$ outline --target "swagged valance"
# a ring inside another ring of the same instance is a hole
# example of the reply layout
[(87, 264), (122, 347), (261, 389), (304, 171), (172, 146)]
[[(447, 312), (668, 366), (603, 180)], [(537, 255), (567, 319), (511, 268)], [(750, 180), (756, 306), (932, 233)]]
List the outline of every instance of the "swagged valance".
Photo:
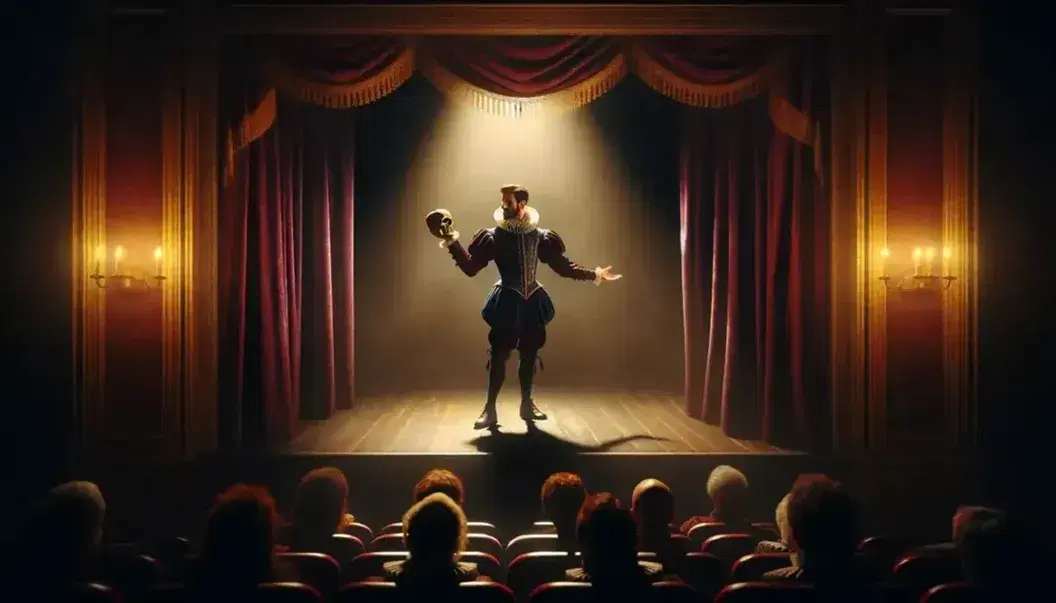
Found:
[(817, 147), (818, 127), (788, 99), (792, 41), (773, 37), (684, 37), (626, 38), (591, 36), (434, 37), (417, 39), (372, 36), (368, 37), (285, 39), (270, 42), (262, 55), (263, 85), (257, 91), (243, 91), (251, 96), (240, 122), (230, 128), (227, 143), (227, 175), (231, 173), (234, 154), (268, 131), (277, 116), (277, 91), (305, 102), (339, 110), (371, 104), (392, 93), (418, 70), (452, 101), (490, 113), (515, 118), (562, 113), (590, 103), (613, 88), (622, 79), (632, 73), (656, 91), (688, 107), (725, 108), (768, 92), (771, 118), (777, 128), (803, 144)]

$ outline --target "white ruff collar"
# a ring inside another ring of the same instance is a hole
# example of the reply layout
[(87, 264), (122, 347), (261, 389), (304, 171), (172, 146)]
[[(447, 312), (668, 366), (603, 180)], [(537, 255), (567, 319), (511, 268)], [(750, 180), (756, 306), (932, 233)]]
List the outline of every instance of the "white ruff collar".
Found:
[(524, 233), (534, 231), (539, 221), (539, 213), (533, 207), (525, 206), (523, 217), (512, 219), (504, 219), (502, 207), (497, 208), (493, 214), (493, 218), (499, 228), (515, 233)]

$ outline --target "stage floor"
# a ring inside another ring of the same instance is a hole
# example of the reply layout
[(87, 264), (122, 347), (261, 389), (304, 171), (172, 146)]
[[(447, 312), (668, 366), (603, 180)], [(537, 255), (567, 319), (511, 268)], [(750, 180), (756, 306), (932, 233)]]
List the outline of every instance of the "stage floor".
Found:
[[(538, 424), (539, 433), (531, 435), (549, 439), (570, 451), (586, 453), (593, 452), (683, 454), (771, 454), (793, 453), (761, 442), (732, 439), (719, 429), (684, 415), (681, 396), (617, 392), (540, 391), (536, 398), (541, 409), (549, 415), (549, 420)], [(481, 393), (430, 393), (401, 396), (360, 398), (355, 409), (338, 412), (328, 420), (304, 422), (300, 434), (291, 443), (288, 452), (298, 454), (370, 454), (427, 453), (440, 454), (488, 452), (493, 440), (486, 431), (474, 432), (471, 426), (481, 410)], [(518, 400), (507, 395), (499, 402), (500, 432), (510, 437), (527, 434), (526, 424), (517, 418)]]

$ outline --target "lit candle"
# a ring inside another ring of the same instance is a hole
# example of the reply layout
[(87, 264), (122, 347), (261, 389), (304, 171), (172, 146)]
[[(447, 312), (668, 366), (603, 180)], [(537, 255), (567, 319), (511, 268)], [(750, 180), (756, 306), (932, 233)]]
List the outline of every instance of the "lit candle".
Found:
[(943, 276), (952, 276), (951, 266), (952, 250), (948, 247), (943, 248)]
[(880, 262), (880, 269), (882, 278), (887, 276), (887, 261), (890, 254), (889, 249), (885, 247), (886, 248), (881, 249), (880, 254), (881, 259)]
[(155, 267), (155, 275), (160, 276), (162, 273), (162, 251), (161, 247), (156, 247), (154, 251)]
[(914, 263), (914, 269), (913, 276), (921, 276), (923, 250), (919, 247), (914, 249), (913, 253)]
[(925, 254), (927, 262), (926, 275), (931, 277), (933, 274), (933, 266), (935, 254), (935, 249), (930, 247), (926, 250)]
[(115, 257), (114, 262), (114, 275), (121, 275), (121, 269), (120, 264), (123, 259), (124, 255), (124, 248), (121, 246), (116, 246), (114, 254)]
[(93, 274), (97, 275), (102, 274), (102, 265), (105, 259), (105, 246), (99, 245), (95, 250), (95, 261)]

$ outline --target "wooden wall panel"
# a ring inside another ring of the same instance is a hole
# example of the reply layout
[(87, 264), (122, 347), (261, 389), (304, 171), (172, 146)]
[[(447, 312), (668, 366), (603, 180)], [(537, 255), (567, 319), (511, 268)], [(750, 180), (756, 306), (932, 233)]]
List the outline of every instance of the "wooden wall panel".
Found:
[[(162, 243), (162, 118), (163, 78), (167, 65), (163, 14), (139, 13), (114, 15), (108, 19), (103, 73), (106, 120), (106, 168), (105, 273), (112, 273), (116, 247), (120, 245), (125, 251), (121, 272), (149, 279), (155, 271), (153, 250)], [(101, 290), (96, 293), (106, 296), (105, 335), (104, 411), (100, 439), (127, 452), (161, 450), (166, 421), (161, 409), (162, 375), (162, 298), (159, 291), (134, 288), (130, 290)]]
[[(889, 272), (895, 277), (913, 275), (913, 249), (934, 250), (934, 271), (941, 271), (944, 240), (944, 115), (946, 92), (945, 34), (950, 18), (949, 13), (893, 13), (886, 15), (884, 37), (886, 72), (886, 146), (884, 158), (886, 173), (886, 243), (891, 252)], [(950, 442), (944, 379), (943, 295), (889, 296), (886, 306), (886, 393), (881, 427), (886, 445), (896, 447), (917, 443), (932, 447)]]

